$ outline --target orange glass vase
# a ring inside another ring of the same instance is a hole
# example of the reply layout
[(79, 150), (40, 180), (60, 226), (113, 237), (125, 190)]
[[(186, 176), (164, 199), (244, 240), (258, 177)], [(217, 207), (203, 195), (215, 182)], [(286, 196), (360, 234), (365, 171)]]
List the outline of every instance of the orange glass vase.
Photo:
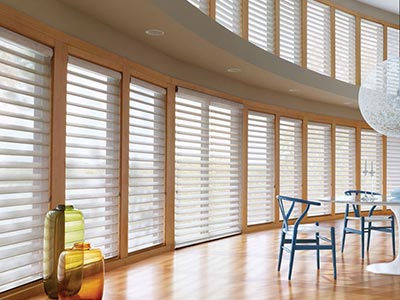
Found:
[(63, 251), (60, 255), (58, 265), (58, 299), (63, 300), (98, 300), (102, 299), (104, 282), (104, 259), (101, 250), (96, 248), (91, 248), (89, 243), (76, 243), (72, 249)]

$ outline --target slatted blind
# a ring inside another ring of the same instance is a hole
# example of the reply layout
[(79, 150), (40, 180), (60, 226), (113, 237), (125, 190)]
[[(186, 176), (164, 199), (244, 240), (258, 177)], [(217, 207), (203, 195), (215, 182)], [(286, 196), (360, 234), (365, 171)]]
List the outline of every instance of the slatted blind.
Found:
[(248, 38), (250, 42), (258, 46), (263, 49), (272, 53), (274, 52), (274, 32), (275, 28), (274, 24), (275, 20), (274, 12), (275, 8), (275, 0), (248, 0)]
[(280, 39), (279, 43), (280, 51), (280, 57), (293, 63), (300, 65), (301, 63), (301, 31), (302, 33), (301, 24), (301, 0), (280, 0), (280, 16), (279, 20), (280, 24)]
[[(356, 183), (355, 179), (356, 173), (356, 132), (355, 128), (351, 127), (343, 126), (336, 126), (335, 133), (335, 193), (336, 197), (343, 196), (346, 190), (356, 189)], [(344, 212), (345, 208), (345, 204), (335, 203), (335, 212), (340, 213)]]
[(209, 13), (209, 0), (187, 0), (187, 1), (200, 10), (204, 13), (208, 15)]
[(118, 228), (119, 214), (119, 148), (120, 74), (113, 71), (74, 57), (69, 57), (68, 63), (67, 92), (66, 158), (66, 203), (82, 211), (85, 219), (85, 239), (91, 243), (93, 247), (101, 248), (105, 257), (113, 257), (118, 255), (119, 232)]
[(274, 205), (275, 201), (274, 196), (274, 126), (275, 119), (274, 115), (249, 111), (248, 116), (248, 178), (247, 221), (248, 225), (260, 224), (274, 221)]
[(52, 49), (0, 27), (0, 275), (0, 293), (41, 278), (42, 272), (44, 217), (49, 208), (49, 153), (51, 64), (52, 54)]
[[(314, 200), (329, 197), (331, 197), (331, 125), (329, 124), (309, 122), (308, 127), (307, 147), (308, 151), (307, 159), (308, 197), (309, 200)], [(312, 216), (329, 214), (331, 211), (331, 206), (329, 203), (325, 203), (320, 206), (310, 208), (308, 215)]]
[(387, 31), (387, 58), (398, 57), (400, 56), (400, 30), (388, 26)]
[(400, 188), (400, 138), (387, 137), (387, 190), (386, 194), (390, 196), (391, 192), (395, 189)]
[(230, 31), (240, 36), (242, 35), (242, 0), (216, 0), (216, 21), (226, 28)]
[(241, 139), (242, 105), (185, 89), (179, 88), (176, 99), (176, 141), (175, 149), (176, 153), (175, 176), (176, 191), (175, 204), (175, 245), (179, 247), (238, 233), (241, 229), (240, 213), (241, 209)]
[(330, 23), (330, 8), (329, 6), (313, 0), (308, 0), (307, 3), (307, 68), (316, 72), (329, 76), (331, 75), (331, 46)]
[(128, 251), (132, 252), (160, 244), (164, 243), (164, 222), (165, 200), (165, 102), (166, 92), (163, 88), (132, 78), (130, 86), (130, 131), (129, 154), (129, 200), (128, 247)]
[(376, 64), (382, 62), (383, 58), (383, 25), (363, 19), (361, 19), (361, 76), (362, 82), (365, 77), (372, 69)]
[[(361, 189), (367, 191), (382, 192), (382, 135), (372, 130), (362, 129), (361, 134)], [(363, 207), (362, 205), (362, 210), (370, 210), (365, 204)], [(373, 173), (371, 176), (371, 170)]]
[[(279, 130), (280, 134), (279, 138), (280, 148), (280, 189), (279, 193), (282, 195), (298, 198), (302, 198), (302, 120), (280, 117), (280, 126)], [(292, 218), (299, 216), (300, 208), (292, 212)], [(281, 220), (282, 216), (280, 216)]]
[(339, 10), (335, 10), (335, 69), (336, 79), (343, 81), (348, 83), (355, 84), (355, 64), (356, 60), (355, 43), (355, 16), (351, 15)]

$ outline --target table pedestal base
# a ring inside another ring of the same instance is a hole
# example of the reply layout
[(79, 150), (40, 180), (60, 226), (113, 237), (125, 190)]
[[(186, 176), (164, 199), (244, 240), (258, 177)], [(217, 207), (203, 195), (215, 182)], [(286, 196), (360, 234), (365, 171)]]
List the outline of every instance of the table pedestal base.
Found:
[(375, 273), (391, 275), (400, 275), (400, 260), (398, 256), (394, 261), (386, 263), (380, 263), (372, 264), (367, 266), (367, 271), (369, 271)]
[(397, 239), (397, 256), (395, 260), (391, 262), (385, 263), (380, 263), (372, 264), (367, 266), (367, 271), (369, 271), (375, 273), (391, 275), (400, 275), (400, 206), (391, 205), (393, 206), (390, 207), (395, 216), (395, 217), (397, 224), (397, 229), (398, 227), (396, 239)]

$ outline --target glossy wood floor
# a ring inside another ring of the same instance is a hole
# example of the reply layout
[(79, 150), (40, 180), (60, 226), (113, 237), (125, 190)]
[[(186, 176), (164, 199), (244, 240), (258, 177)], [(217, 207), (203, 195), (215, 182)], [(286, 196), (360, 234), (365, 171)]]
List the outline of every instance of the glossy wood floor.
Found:
[[(138, 262), (106, 273), (105, 291), (103, 299), (108, 300), (138, 299), (142, 300), (161, 299), (188, 300), (199, 299), (203, 300), (234, 299), (249, 299), (253, 300), (276, 299), (310, 300), (315, 299), (340, 299), (363, 300), (400, 299), (400, 276), (377, 275), (366, 271), (366, 264), (393, 260), (389, 235), (374, 232), (371, 248), (363, 263), (360, 258), (360, 248), (359, 236), (349, 236), (346, 243), (345, 252), (340, 254), (341, 222), (332, 223), (336, 228), (338, 281), (333, 280), (331, 256), (329, 251), (322, 252), (321, 261), (321, 270), (317, 271), (314, 251), (302, 251), (296, 253), (292, 281), (287, 281), (288, 253), (285, 254), (281, 272), (276, 271), (279, 234), (279, 229), (231, 237), (182, 249)], [(44, 295), (38, 295), (30, 300), (40, 300), (47, 299)]]

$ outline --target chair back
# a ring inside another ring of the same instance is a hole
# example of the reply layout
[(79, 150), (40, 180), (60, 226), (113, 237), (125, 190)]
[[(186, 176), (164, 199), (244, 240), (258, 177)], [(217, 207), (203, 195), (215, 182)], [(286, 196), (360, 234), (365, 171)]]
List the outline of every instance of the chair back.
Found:
[[(282, 225), (283, 229), (287, 230), (289, 229), (289, 225), (288, 223), (290, 216), (293, 211), (295, 207), (296, 203), (305, 204), (307, 204), (305, 208), (297, 219), (294, 224), (294, 229), (297, 231), (298, 226), (302, 220), (306, 215), (311, 205), (319, 206), (322, 204), (318, 202), (301, 199), (286, 196), (280, 195), (278, 195), (277, 198), (279, 208), (283, 218), (283, 223)], [(285, 207), (285, 203), (288, 204), (286, 207), (290, 207), (286, 210)]]
[[(368, 191), (362, 190), (348, 190), (344, 192), (346, 196), (350, 196), (354, 195), (356, 196), (360, 195), (373, 196), (381, 196), (381, 194), (377, 192)], [(361, 215), (360, 208), (358, 205), (352, 204), (353, 209), (355, 217), (360, 217)], [(373, 213), (376, 207), (376, 205), (373, 205), (370, 210), (369, 212), (369, 216), (371, 216)], [(349, 213), (349, 204), (346, 204), (345, 216), (347, 216)]]

